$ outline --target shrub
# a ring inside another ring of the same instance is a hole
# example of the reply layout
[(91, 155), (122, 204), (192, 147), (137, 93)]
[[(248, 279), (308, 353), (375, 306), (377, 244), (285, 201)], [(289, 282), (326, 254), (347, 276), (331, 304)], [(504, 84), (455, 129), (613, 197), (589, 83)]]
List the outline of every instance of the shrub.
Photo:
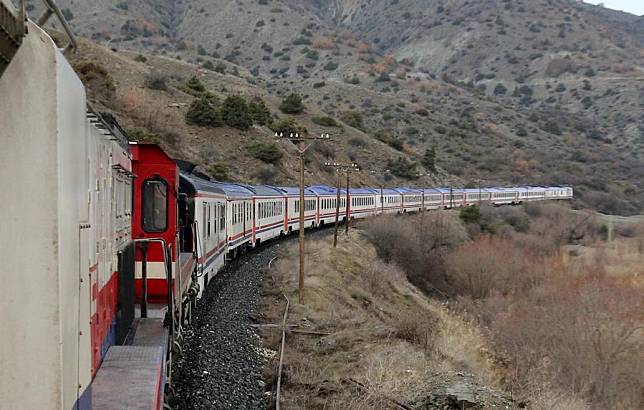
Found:
[(385, 143), (395, 149), (401, 151), (404, 147), (403, 141), (399, 138), (391, 135), (381, 130), (376, 133), (374, 137), (380, 141)]
[(229, 96), (224, 101), (221, 108), (221, 117), (224, 123), (228, 126), (242, 130), (245, 130), (251, 127), (253, 123), (251, 112), (244, 98), (240, 96)]
[(145, 63), (147, 62), (147, 58), (141, 54), (139, 54), (133, 59), (138, 62)]
[(468, 237), (464, 227), (460, 221), (452, 215), (444, 212), (431, 212), (418, 215), (411, 215), (403, 219), (390, 215), (384, 215), (371, 219), (365, 227), (366, 236), (373, 244), (378, 252), (379, 256), (387, 262), (393, 262), (402, 268), (411, 282), (428, 292), (433, 293), (437, 290), (444, 292), (448, 292), (448, 286), (444, 276), (444, 259), (449, 249), (461, 243)]
[(356, 111), (346, 111), (340, 114), (340, 120), (352, 127), (362, 130), (364, 130), (364, 127), (362, 114)]
[(552, 279), (547, 283), (527, 295), (521, 295), (503, 303), (497, 299), (488, 303), (484, 311), (491, 311), (490, 329), (496, 346), (505, 352), (513, 368), (521, 370), (512, 373), (513, 385), (529, 392), (535, 387), (535, 381), (545, 380), (549, 385), (555, 385), (569, 396), (581, 397), (593, 408), (639, 408), (641, 404), (641, 379), (644, 375), (641, 352), (644, 347), (642, 342), (641, 315), (644, 304), (642, 293), (631, 287), (626, 282), (603, 276), (586, 274), (579, 277), (572, 275)]
[(168, 88), (167, 84), (168, 78), (165, 74), (158, 72), (154, 72), (147, 75), (145, 79), (145, 87), (156, 90), (167, 91)]
[(226, 65), (224, 63), (220, 62), (215, 66), (214, 71), (219, 73), (221, 74), (225, 74), (226, 69)]
[(390, 76), (386, 72), (383, 72), (376, 78), (375, 82), (390, 82), (391, 80)]
[(117, 9), (118, 8), (127, 11), (129, 8), (127, 1), (122, 1), (116, 4)]
[(502, 96), (506, 94), (507, 93), (507, 89), (502, 83), (498, 83), (494, 89), (494, 95), (498, 96)]
[(264, 126), (264, 125), (268, 125), (272, 122), (272, 118), (271, 113), (269, 109), (261, 98), (257, 97), (250, 102), (249, 102), (248, 106), (252, 120), (256, 124)]
[(186, 88), (193, 91), (197, 93), (202, 93), (206, 92), (206, 90), (205, 86), (196, 76), (192, 76), (185, 84)]
[(207, 98), (198, 98), (192, 102), (186, 114), (186, 123), (192, 125), (211, 127), (218, 127), (223, 125), (223, 121), (220, 112), (215, 109)]
[(459, 216), (462, 221), (467, 224), (479, 224), (481, 217), (480, 210), (478, 206), (468, 206), (461, 209), (459, 213)]
[(325, 65), (324, 65), (323, 69), (327, 71), (333, 71), (337, 69), (338, 68), (338, 64), (332, 61), (330, 61)]
[(312, 122), (318, 125), (328, 127), (338, 127), (338, 123), (337, 122), (334, 118), (327, 116), (323, 116), (321, 117), (314, 117), (312, 118)]
[(359, 137), (353, 137), (348, 140), (348, 143), (353, 146), (359, 147), (363, 147), (367, 146), (367, 143), (363, 138)]
[(68, 8), (66, 8), (61, 11), (63, 16), (65, 19), (65, 20), (69, 21), (73, 20), (74, 16), (70, 9)]
[(418, 177), (416, 173), (417, 169), (417, 164), (402, 157), (398, 157), (395, 161), (388, 161), (388, 167), (391, 173), (396, 176), (406, 179), (417, 179)]
[(275, 163), (282, 157), (282, 153), (276, 143), (265, 143), (257, 142), (247, 146), (246, 148), (249, 154), (253, 157), (267, 163)]
[(276, 173), (274, 165), (268, 165), (259, 168), (253, 173), (253, 177), (257, 180), (262, 184), (274, 184), (275, 177)]
[(73, 65), (75, 70), (86, 87), (97, 91), (108, 96), (112, 96), (116, 90), (113, 78), (103, 66), (97, 63), (90, 61), (81, 61)]
[(215, 68), (214, 64), (210, 61), (205, 61), (202, 65), (203, 68), (209, 70), (213, 71)]
[(218, 161), (213, 164), (208, 168), (208, 172), (212, 178), (218, 181), (225, 181), (229, 179), (228, 172), (228, 167), (226, 163), (222, 161)]
[(302, 97), (297, 94), (293, 93), (285, 98), (282, 102), (279, 107), (282, 112), (289, 114), (299, 114), (303, 112), (305, 108), (302, 102)]
[(553, 121), (554, 120), (549, 120), (544, 123), (541, 127), (542, 130), (549, 133), (556, 135), (560, 135), (563, 133), (562, 132), (557, 122)]
[(307, 132), (306, 128), (299, 125), (294, 119), (290, 118), (285, 118), (277, 121), (272, 124), (271, 129), (275, 132), (279, 134), (283, 134), (285, 136), (298, 133), (301, 134)]
[(519, 247), (511, 240), (485, 235), (473, 241), (462, 244), (448, 255), (446, 262), (448, 279), (453, 286), (454, 292), (477, 299), (487, 298), (495, 291), (505, 295), (517, 292), (525, 292), (541, 283), (544, 277), (544, 273), (541, 261), (534, 258), (526, 250)]
[(142, 129), (131, 129), (126, 132), (127, 137), (129, 141), (143, 142), (155, 144), (159, 144), (160, 140), (158, 136)]

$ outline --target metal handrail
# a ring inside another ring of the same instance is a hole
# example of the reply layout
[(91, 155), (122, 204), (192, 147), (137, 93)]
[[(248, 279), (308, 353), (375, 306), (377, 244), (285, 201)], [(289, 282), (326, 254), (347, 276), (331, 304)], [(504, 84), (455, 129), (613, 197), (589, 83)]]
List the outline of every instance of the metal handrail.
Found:
[[(134, 239), (134, 243), (160, 243), (162, 247), (163, 258), (164, 262), (164, 267), (167, 280), (170, 284), (172, 279), (170, 273), (168, 265), (168, 246), (163, 238), (141, 238), (139, 239)], [(172, 309), (173, 304), (172, 301), (172, 295), (173, 294), (169, 293), (168, 298), (168, 311), (172, 321), (174, 320)], [(146, 291), (143, 297), (147, 305), (147, 283), (144, 283), (144, 287)], [(169, 290), (172, 285), (168, 285)], [(144, 280), (147, 281), (147, 278)]]
[(45, 12), (38, 20), (37, 24), (40, 26), (44, 26), (52, 15), (55, 14), (63, 28), (69, 40), (69, 44), (63, 49), (63, 53), (65, 53), (71, 49), (77, 49), (77, 43), (74, 35), (65, 18), (57, 5), (54, 0), (43, 0), (47, 8)]

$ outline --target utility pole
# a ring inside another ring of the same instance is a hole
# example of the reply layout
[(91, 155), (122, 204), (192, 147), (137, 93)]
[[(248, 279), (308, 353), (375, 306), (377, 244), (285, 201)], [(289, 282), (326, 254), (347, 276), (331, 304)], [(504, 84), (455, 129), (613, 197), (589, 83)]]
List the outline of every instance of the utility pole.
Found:
[(345, 205), (346, 214), (345, 235), (349, 235), (350, 221), (350, 191), (349, 193), (350, 185), (350, 173), (353, 171), (359, 171), (358, 165), (354, 163), (349, 167), (345, 168), (346, 176), (346, 207)]
[[(358, 169), (357, 164), (353, 163), (349, 164), (332, 163), (328, 162), (324, 165), (334, 167), (336, 171), (337, 175), (336, 200), (335, 226), (334, 233), (334, 240), (333, 244), (334, 248), (337, 247), (338, 230), (339, 220), (340, 196), (340, 192), (341, 176), (344, 171), (347, 176), (347, 191), (346, 202), (345, 206), (347, 218), (347, 227), (348, 225), (349, 217), (349, 193), (348, 189), (349, 185), (349, 173), (352, 171), (357, 171)], [(344, 229), (346, 229), (346, 232), (348, 232), (348, 227)]]
[(316, 141), (321, 140), (330, 141), (330, 134), (321, 134), (320, 136), (310, 137), (297, 133), (286, 136), (281, 133), (279, 134), (275, 133), (275, 138), (283, 139), (287, 139), (297, 146), (297, 150), (300, 162), (299, 178), (300, 182), (299, 191), (299, 254), (300, 258), (299, 265), (299, 278), (298, 283), (299, 301), (300, 305), (304, 303), (304, 282), (305, 248), (305, 211), (304, 192), (305, 188), (304, 183), (304, 154)]

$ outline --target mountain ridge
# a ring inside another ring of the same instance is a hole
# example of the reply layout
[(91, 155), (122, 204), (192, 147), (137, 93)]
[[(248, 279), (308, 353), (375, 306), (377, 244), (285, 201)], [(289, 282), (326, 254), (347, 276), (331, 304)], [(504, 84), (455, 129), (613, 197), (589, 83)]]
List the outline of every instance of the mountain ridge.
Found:
[[(334, 0), (328, 3), (317, 0), (254, 1), (156, 0), (110, 1), (83, 3), (73, 0), (61, 0), (59, 5), (73, 15), (71, 24), (78, 33), (108, 47), (167, 56), (201, 66), (218, 67), (279, 99), (292, 92), (302, 94), (306, 105), (344, 123), (347, 140), (366, 133), (368, 146), (384, 141), (398, 147), (389, 160), (396, 161), (396, 155), (417, 163), (417, 172), (427, 173), (421, 162), (426, 149), (435, 147), (441, 167), (467, 184), (482, 180), (492, 183), (555, 183), (576, 185), (582, 203), (608, 212), (635, 213), (644, 205), (644, 117), (636, 114), (644, 109), (644, 59), (642, 18), (567, 0), (501, 1), (476, 2), (457, 0), (423, 2), (416, 0)], [(383, 173), (388, 165), (363, 159), (365, 167)], [(349, 146), (347, 153), (353, 155), (362, 148)]]

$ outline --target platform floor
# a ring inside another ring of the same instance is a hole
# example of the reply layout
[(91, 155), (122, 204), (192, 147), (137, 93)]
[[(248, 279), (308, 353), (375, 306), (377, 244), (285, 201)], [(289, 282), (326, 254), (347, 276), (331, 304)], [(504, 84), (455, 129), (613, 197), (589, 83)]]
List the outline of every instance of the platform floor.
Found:
[(100, 367), (92, 384), (92, 410), (116, 410), (161, 409), (163, 405), (163, 392), (165, 381), (165, 358), (168, 333), (161, 318), (138, 318), (135, 323), (135, 333), (131, 345), (115, 346), (110, 347)]

